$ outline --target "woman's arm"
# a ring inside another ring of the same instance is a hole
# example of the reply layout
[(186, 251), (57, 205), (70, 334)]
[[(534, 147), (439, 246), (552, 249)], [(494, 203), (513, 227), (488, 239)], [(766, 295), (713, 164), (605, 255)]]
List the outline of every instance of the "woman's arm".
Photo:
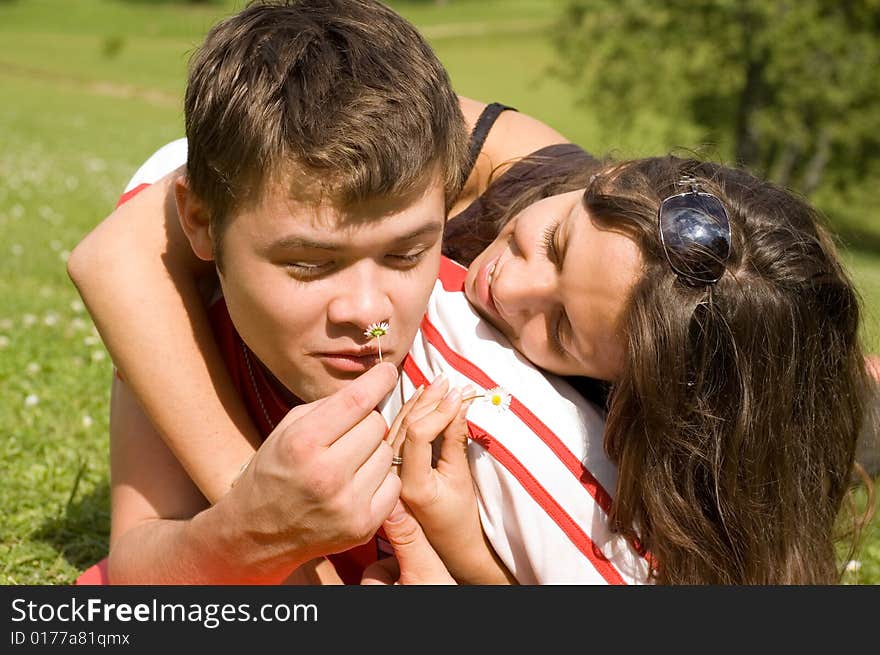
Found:
[(213, 503), (227, 492), (241, 467), (256, 450), (259, 438), (225, 368), (211, 330), (198, 288), (197, 277), (213, 271), (194, 256), (178, 222), (173, 187), (179, 169), (135, 196), (112, 213), (77, 245), (68, 261), (68, 272), (83, 298), (116, 365), (163, 439), (205, 496)]

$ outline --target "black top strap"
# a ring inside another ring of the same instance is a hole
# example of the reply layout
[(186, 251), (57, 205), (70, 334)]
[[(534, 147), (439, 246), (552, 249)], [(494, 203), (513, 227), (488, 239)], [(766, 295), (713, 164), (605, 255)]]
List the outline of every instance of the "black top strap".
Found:
[(478, 118), (470, 137), (468, 157), (463, 168), (463, 181), (469, 177), (489, 132), (500, 114), (507, 110), (517, 111), (515, 108), (495, 102), (493, 102), (485, 107)]

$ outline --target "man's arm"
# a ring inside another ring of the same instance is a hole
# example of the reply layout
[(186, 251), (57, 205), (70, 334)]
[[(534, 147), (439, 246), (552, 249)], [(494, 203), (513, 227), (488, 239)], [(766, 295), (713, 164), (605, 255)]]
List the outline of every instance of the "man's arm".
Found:
[(115, 380), (111, 408), (111, 456), (112, 522), (109, 573), (113, 584), (268, 584), (282, 582), (293, 569), (318, 556), (345, 550), (369, 539), (394, 506), (400, 492), (400, 480), (391, 470), (391, 448), (384, 438), (387, 426), (374, 407), (393, 387), (398, 376), (394, 365), (381, 363), (330, 397), (293, 409), (269, 437), (233, 490), (211, 508), (149, 423), (126, 384)]

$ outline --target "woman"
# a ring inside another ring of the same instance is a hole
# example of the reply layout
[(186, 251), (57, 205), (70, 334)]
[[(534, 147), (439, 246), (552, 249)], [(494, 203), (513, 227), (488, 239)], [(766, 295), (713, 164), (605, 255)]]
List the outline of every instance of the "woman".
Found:
[[(469, 266), (465, 289), (476, 309), (531, 361), (551, 372), (600, 380), (607, 394), (606, 449), (620, 471), (610, 516), (617, 528), (652, 553), (652, 578), (659, 583), (829, 583), (837, 580), (833, 527), (849, 482), (863, 412), (864, 362), (858, 339), (859, 309), (856, 294), (816, 213), (803, 201), (743, 172), (714, 164), (668, 157), (600, 164), (574, 145), (550, 142), (487, 185), (489, 165), (478, 165), (463, 200), (454, 205), (445, 238), (447, 255)], [(79, 262), (119, 248), (120, 231), (102, 228), (69, 267), (110, 349), (125, 370), (157, 426), (166, 434), (180, 428), (180, 404), (173, 417), (152, 410), (149, 394), (167, 388), (168, 379), (125, 340), (130, 322), (168, 312), (176, 331), (186, 387), (196, 395), (182, 412), (211, 418), (210, 431), (226, 431), (225, 464), (200, 472), (189, 452), (180, 459), (213, 501), (249, 450), (240, 432), (255, 440), (240, 405), (233, 401), (215, 352), (200, 353), (209, 333), (199, 309), (193, 274), (171, 238), (170, 247), (153, 222), (137, 220), (137, 249), (121, 246), (125, 257), (101, 260), (116, 271), (114, 278), (101, 279), (102, 266), (82, 267)], [(109, 304), (133, 280), (153, 279), (165, 265), (187, 302), (148, 289), (156, 301), (140, 309)], [(142, 214), (154, 213), (164, 200), (161, 186), (140, 204)], [(222, 387), (209, 412), (203, 402), (219, 378)], [(191, 321), (202, 339), (197, 343), (181, 329)], [(110, 218), (108, 225), (124, 220), (131, 239), (131, 216)], [(232, 408), (234, 429), (221, 405)], [(509, 157), (490, 152), (497, 163)], [(180, 387), (180, 367), (173, 380)]]

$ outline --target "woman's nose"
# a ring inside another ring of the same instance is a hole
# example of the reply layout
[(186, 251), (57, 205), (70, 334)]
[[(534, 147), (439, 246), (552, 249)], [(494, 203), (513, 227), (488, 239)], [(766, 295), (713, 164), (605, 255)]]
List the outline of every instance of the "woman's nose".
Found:
[(530, 262), (522, 258), (514, 258), (496, 270), (491, 288), (495, 304), (504, 318), (514, 326), (518, 319), (526, 318), (536, 313), (544, 311), (551, 304), (556, 284), (556, 276), (552, 266), (545, 266), (535, 261)]

